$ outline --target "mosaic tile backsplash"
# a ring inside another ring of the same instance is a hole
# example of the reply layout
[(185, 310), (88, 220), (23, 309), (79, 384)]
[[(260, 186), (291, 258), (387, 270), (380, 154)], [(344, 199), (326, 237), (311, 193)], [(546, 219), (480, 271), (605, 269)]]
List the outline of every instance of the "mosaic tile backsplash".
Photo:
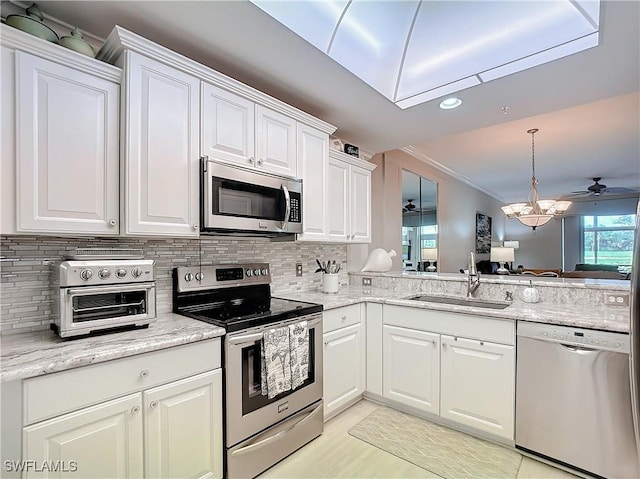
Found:
[[(316, 267), (315, 259), (334, 259), (343, 266), (340, 275), (340, 283), (345, 285), (349, 282), (346, 270), (347, 248), (342, 244), (291, 242), (273, 242), (266, 239), (243, 240), (210, 238), (184, 239), (98, 238), (94, 239), (23, 236), (0, 236), (0, 334), (4, 335), (49, 328), (52, 303), (55, 286), (52, 282), (52, 263), (62, 260), (67, 252), (78, 247), (105, 247), (138, 248), (143, 250), (146, 258), (156, 260), (156, 303), (158, 313), (172, 311), (172, 271), (174, 267), (196, 265), (201, 260), (203, 265), (262, 261), (270, 263), (272, 278), (272, 294), (314, 289), (321, 286), (321, 274), (314, 274)], [(296, 277), (295, 263), (303, 263), (303, 277)]]

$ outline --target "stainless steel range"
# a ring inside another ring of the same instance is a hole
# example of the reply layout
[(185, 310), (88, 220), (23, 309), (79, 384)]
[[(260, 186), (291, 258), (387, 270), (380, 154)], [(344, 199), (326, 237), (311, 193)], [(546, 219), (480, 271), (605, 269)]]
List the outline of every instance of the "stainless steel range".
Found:
[[(225, 395), (225, 440), (226, 446), (225, 465), (227, 477), (254, 477), (322, 433), (323, 429), (322, 372), (322, 305), (272, 298), (270, 292), (270, 269), (268, 263), (251, 263), (174, 269), (174, 312), (223, 327), (227, 330), (224, 349)], [(301, 331), (302, 336), (296, 338), (303, 346), (298, 362), (306, 374), (296, 375), (295, 370), (295, 351), (273, 349), (272, 338), (281, 338), (281, 334), (288, 335), (290, 330), (292, 338)], [(269, 359), (275, 359), (283, 371), (291, 372), (288, 385), (286, 372), (275, 380), (269, 369)], [(289, 363), (285, 358), (290, 353)]]
[(50, 326), (63, 338), (80, 336), (98, 332), (117, 331), (125, 328), (146, 327), (156, 319), (154, 261), (141, 259), (113, 259), (108, 256), (103, 257), (86, 254), (73, 256), (80, 259), (73, 259), (53, 265), (54, 281), (58, 288), (54, 308), (54, 323)]

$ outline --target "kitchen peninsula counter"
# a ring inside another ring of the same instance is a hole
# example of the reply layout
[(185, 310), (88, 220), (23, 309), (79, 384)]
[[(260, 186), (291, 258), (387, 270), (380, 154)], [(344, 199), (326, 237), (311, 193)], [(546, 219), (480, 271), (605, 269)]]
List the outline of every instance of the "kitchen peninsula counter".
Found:
[[(322, 304), (325, 310), (365, 302), (370, 302), (474, 315), (511, 321), (518, 320), (624, 333), (629, 333), (630, 312), (628, 307), (597, 305), (567, 304), (549, 302), (529, 303), (516, 299), (506, 308), (501, 310), (478, 307), (416, 301), (408, 299), (419, 294), (427, 294), (423, 291), (402, 289), (371, 288), (342, 285), (338, 293), (324, 294), (321, 289), (292, 293), (273, 294), (282, 298)], [(502, 300), (503, 297), (489, 299)], [(428, 294), (438, 295), (430, 292)]]
[(2, 382), (33, 377), (112, 360), (223, 336), (226, 331), (222, 328), (172, 313), (158, 314), (157, 320), (150, 324), (148, 328), (135, 329), (117, 333), (104, 334), (76, 339), (63, 340), (50, 330), (3, 336), (0, 340), (0, 378)]

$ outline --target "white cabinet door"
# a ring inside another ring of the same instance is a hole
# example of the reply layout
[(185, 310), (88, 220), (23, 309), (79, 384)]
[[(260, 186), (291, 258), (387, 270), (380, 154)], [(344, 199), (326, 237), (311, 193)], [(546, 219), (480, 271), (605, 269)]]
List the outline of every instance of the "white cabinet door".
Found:
[(430, 413), (439, 414), (440, 351), (440, 335), (416, 330), (383, 325), (383, 397)]
[(351, 164), (350, 179), (351, 186), (350, 190), (350, 242), (365, 243), (371, 242), (371, 171), (352, 165)]
[(509, 439), (514, 438), (514, 391), (515, 369), (515, 347), (511, 346), (454, 337), (442, 335), (441, 371), (441, 416), (459, 423)]
[(291, 118), (260, 105), (256, 105), (256, 163), (261, 169), (279, 175), (297, 177), (296, 142), (296, 121)]
[(303, 181), (303, 234), (298, 236), (298, 240), (309, 241), (321, 241), (326, 239), (327, 233), (327, 180), (329, 135), (304, 124), (299, 123), (297, 127), (298, 173)]
[[(137, 393), (61, 416), (24, 428), (23, 433), (23, 459), (34, 461), (41, 468), (45, 462), (54, 463), (61, 460), (60, 467), (64, 466), (69, 472), (62, 474), (55, 474), (55, 477), (110, 478), (141, 478), (143, 474), (143, 424), (141, 402), (141, 395)], [(31, 471), (24, 473), (24, 478), (53, 477), (52, 473)]]
[(199, 79), (133, 52), (127, 52), (125, 65), (127, 92), (126, 99), (125, 156), (124, 193), (125, 233), (129, 235), (151, 235), (195, 237), (199, 236), (199, 159), (198, 146), (199, 124)]
[(15, 51), (3, 46), (0, 50), (0, 59), (1, 63), (0, 72), (0, 103), (2, 107), (0, 111), (0, 125), (1, 129), (0, 146), (0, 234), (16, 234), (16, 140), (15, 136), (16, 126)]
[(119, 85), (67, 67), (21, 52), (16, 52), (17, 169), (17, 232), (34, 232), (115, 235), (119, 233), (118, 163), (119, 155)]
[(255, 103), (218, 87), (202, 82), (202, 112), (201, 151), (203, 155), (236, 163), (245, 166), (255, 166), (254, 148), (255, 134), (254, 126), (255, 114)]
[(351, 402), (361, 396), (364, 390), (363, 371), (363, 342), (362, 325), (359, 323), (324, 334), (323, 386), (324, 390), (324, 416), (326, 420), (334, 415)]
[(349, 233), (349, 203), (350, 199), (349, 190), (349, 165), (339, 160), (330, 158), (328, 167), (327, 184), (328, 199), (327, 204), (327, 235), (329, 240), (347, 242)]
[(223, 473), (222, 468), (222, 369), (212, 371), (145, 391), (143, 397), (145, 416), (146, 460), (146, 472), (148, 477), (155, 478), (221, 478)]

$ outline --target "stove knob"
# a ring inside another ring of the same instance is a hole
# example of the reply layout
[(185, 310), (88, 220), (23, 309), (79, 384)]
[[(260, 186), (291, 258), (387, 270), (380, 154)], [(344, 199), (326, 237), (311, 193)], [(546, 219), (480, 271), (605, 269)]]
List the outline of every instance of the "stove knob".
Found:
[(126, 269), (122, 268), (120, 268), (116, 270), (116, 276), (119, 278), (124, 278), (127, 274), (127, 273)]
[(92, 278), (93, 274), (93, 272), (92, 271), (88, 269), (85, 269), (80, 272), (80, 278), (85, 281), (87, 281)]
[(194, 278), (194, 277), (193, 273), (189, 273), (185, 274), (185, 280), (188, 282), (192, 281)]
[(195, 279), (199, 281), (202, 281), (204, 278), (204, 274), (202, 272), (199, 272), (195, 273)]
[(132, 275), (135, 279), (136, 278), (140, 277), (143, 273), (142, 269), (138, 267), (135, 267), (132, 271)]
[(254, 269), (253, 272), (254, 276), (260, 276), (261, 274), (260, 269)]
[(98, 275), (101, 279), (106, 279), (110, 277), (111, 273), (111, 272), (109, 269), (105, 268), (99, 270)]
[(245, 273), (247, 277), (251, 277), (253, 273), (251, 269), (247, 269)]
[(268, 270), (266, 269), (262, 269), (261, 271), (262, 275), (266, 275), (268, 274)]

